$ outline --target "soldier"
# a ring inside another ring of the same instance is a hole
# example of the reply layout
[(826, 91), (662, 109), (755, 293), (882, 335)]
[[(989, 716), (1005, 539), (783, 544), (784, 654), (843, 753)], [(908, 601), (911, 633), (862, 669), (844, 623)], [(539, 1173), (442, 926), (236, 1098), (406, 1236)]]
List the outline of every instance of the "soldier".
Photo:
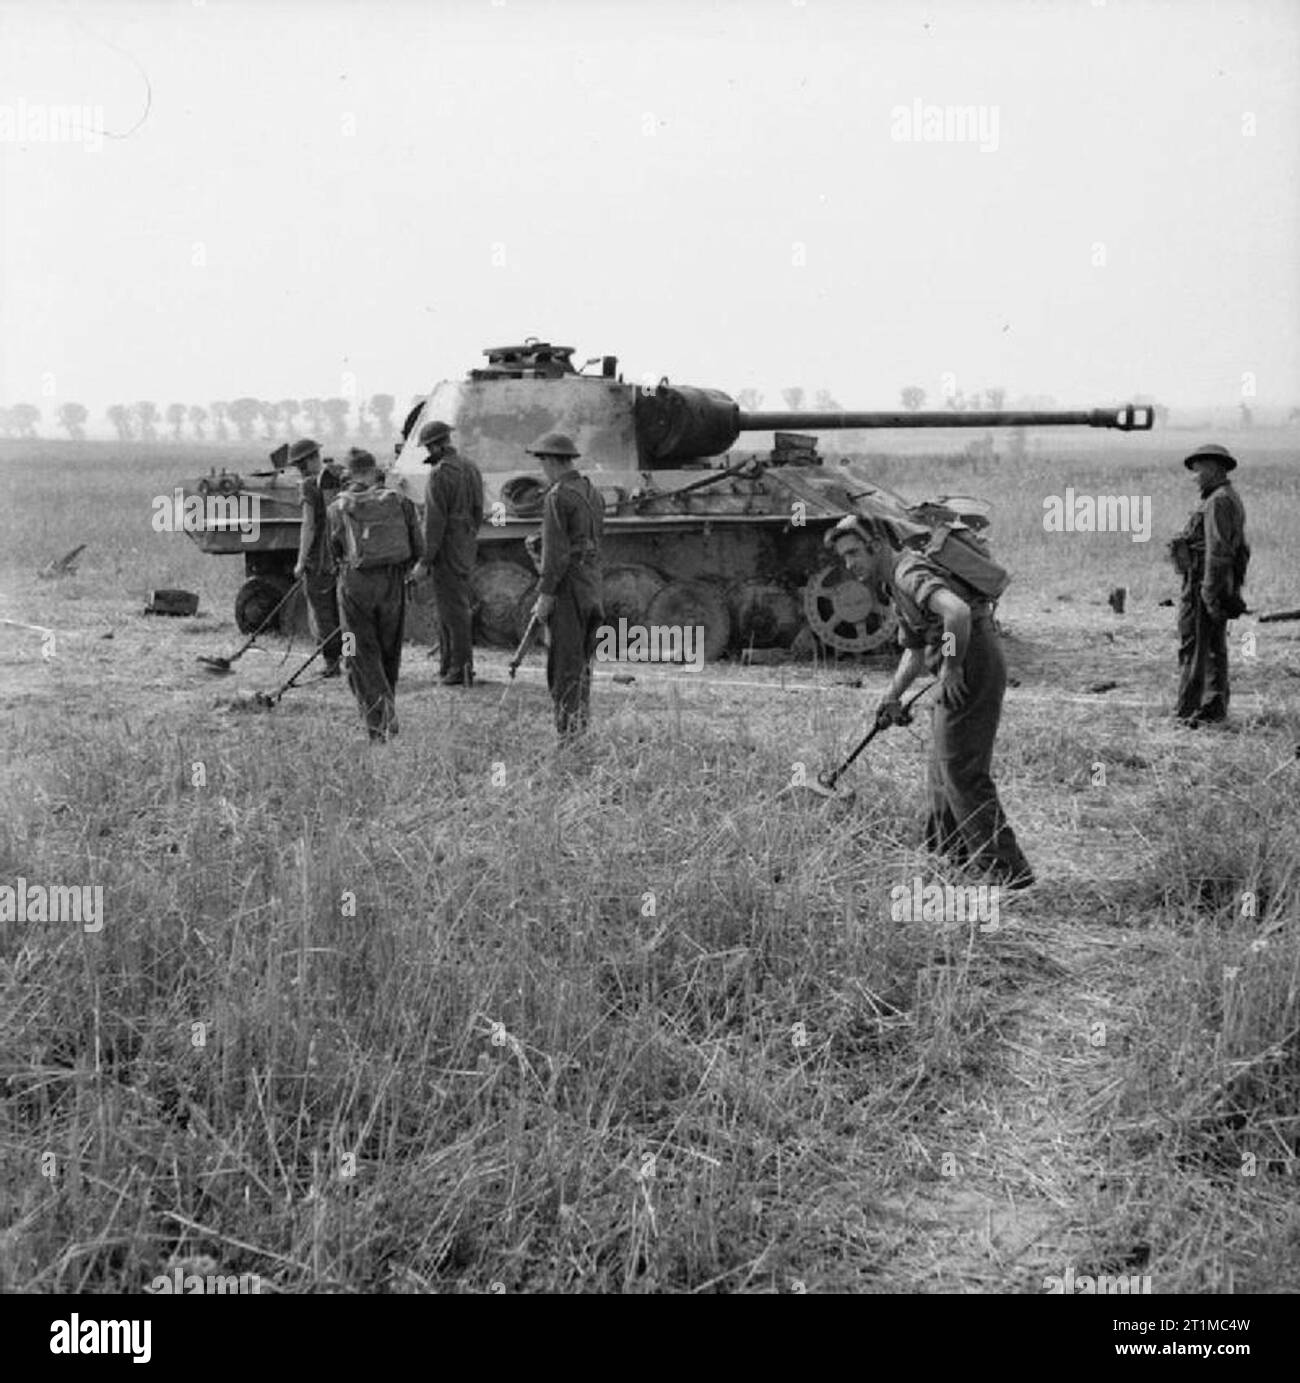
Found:
[(337, 492), (336, 477), (323, 467), (319, 444), (309, 437), (294, 442), (288, 449), (288, 464), (296, 466), (302, 474), (300, 493), (301, 515), (299, 550), (293, 577), (303, 580), (314, 637), (318, 643), (325, 639), (323, 678), (337, 677), (340, 673), (341, 642), (334, 567), (327, 540), (326, 509)]
[(877, 719), (893, 725), (902, 721), (901, 695), (925, 668), (940, 674), (940, 703), (932, 710), (932, 738), (928, 777), (929, 804), (925, 828), (926, 846), (994, 883), (1018, 889), (1030, 886), (1035, 878), (1005, 817), (990, 772), (1007, 674), (989, 602), (931, 558), (910, 549), (895, 551), (887, 526), (848, 516), (828, 533), (827, 542), (860, 580), (887, 589), (898, 617), (903, 656), (877, 709)]
[(412, 571), (412, 581), (431, 571), (439, 624), (441, 685), (472, 685), (473, 675), (472, 614), (470, 579), (477, 557), (477, 537), (484, 513), (483, 480), (475, 463), (457, 453), (450, 439), (452, 429), (447, 423), (436, 420), (423, 425), (417, 442), (428, 450), (424, 463), (432, 467), (428, 477), (425, 502), (425, 557)]
[(345, 640), (345, 663), (350, 686), (358, 702), (372, 742), (382, 742), (398, 733), (395, 699), (403, 640), (407, 572), (423, 555), (423, 537), (414, 504), (396, 491), (386, 489), (373, 454), (353, 448), (347, 458), (349, 483), (327, 511), (329, 546), (339, 571), (338, 597)]
[(1185, 528), (1170, 544), (1170, 555), (1183, 580), (1179, 611), (1179, 684), (1176, 718), (1191, 729), (1225, 721), (1230, 700), (1226, 632), (1228, 621), (1244, 612), (1245, 606), (1240, 594), (1251, 552), (1245, 538), (1245, 509), (1228, 476), (1238, 463), (1223, 446), (1207, 443), (1185, 458), (1184, 465), (1195, 474), (1201, 497)]
[(568, 742), (585, 730), (589, 716), (591, 668), (599, 628), (604, 618), (599, 556), (604, 520), (604, 504), (590, 481), (579, 473), (573, 463), (580, 453), (568, 435), (548, 432), (527, 451), (540, 459), (549, 487), (543, 501), (540, 584), (534, 613), (549, 626), (547, 678), (555, 709), (555, 722), (562, 742)]

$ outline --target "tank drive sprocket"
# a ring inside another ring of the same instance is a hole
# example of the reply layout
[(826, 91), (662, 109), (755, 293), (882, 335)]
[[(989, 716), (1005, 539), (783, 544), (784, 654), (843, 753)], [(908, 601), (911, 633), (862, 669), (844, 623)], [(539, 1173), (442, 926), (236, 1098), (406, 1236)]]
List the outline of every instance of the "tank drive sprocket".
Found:
[(803, 590), (804, 613), (810, 629), (822, 644), (844, 653), (857, 654), (872, 652), (888, 644), (894, 637), (897, 623), (891, 607), (880, 600), (871, 589), (838, 564), (828, 564), (812, 575)]

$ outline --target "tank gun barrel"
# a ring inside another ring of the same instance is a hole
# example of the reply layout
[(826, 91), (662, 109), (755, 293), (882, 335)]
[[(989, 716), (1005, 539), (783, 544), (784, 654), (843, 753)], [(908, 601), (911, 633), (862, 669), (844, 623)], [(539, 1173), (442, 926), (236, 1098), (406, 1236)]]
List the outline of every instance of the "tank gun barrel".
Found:
[(902, 410), (878, 412), (825, 411), (819, 412), (771, 411), (738, 412), (739, 431), (875, 429), (1024, 427), (1049, 426), (1084, 426), (1130, 431), (1151, 431), (1154, 416), (1152, 407), (1127, 404), (1120, 407), (1084, 410), (916, 411)]

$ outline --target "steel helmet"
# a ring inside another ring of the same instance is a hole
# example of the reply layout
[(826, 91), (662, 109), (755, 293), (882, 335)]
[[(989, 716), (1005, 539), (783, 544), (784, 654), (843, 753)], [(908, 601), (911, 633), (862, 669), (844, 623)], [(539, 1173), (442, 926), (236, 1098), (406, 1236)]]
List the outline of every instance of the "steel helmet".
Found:
[(287, 460), (290, 465), (299, 465), (312, 456), (320, 454), (320, 444), (310, 438), (303, 438), (294, 442), (288, 449)]
[(452, 430), (451, 426), (442, 420), (431, 420), (423, 425), (418, 436), (418, 444), (423, 447), (429, 448), (449, 442)]
[(546, 456), (552, 457), (575, 458), (581, 455), (573, 441), (568, 435), (558, 432), (549, 432), (538, 439), (533, 445), (525, 449), (528, 453), (539, 457)]
[(1193, 468), (1194, 462), (1201, 459), (1218, 461), (1223, 465), (1225, 470), (1231, 471), (1236, 468), (1238, 464), (1235, 458), (1222, 445), (1210, 443), (1203, 445), (1184, 459), (1184, 464), (1189, 470)]

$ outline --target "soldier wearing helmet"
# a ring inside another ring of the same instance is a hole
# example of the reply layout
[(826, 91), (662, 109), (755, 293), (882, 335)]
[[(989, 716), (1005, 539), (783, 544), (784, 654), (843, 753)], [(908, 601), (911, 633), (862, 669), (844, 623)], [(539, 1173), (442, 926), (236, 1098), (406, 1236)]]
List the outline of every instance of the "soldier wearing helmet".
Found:
[(471, 686), (473, 677), (472, 612), (470, 577), (476, 562), (478, 531), (484, 517), (484, 493), (481, 472), (471, 460), (460, 455), (451, 442), (452, 427), (442, 420), (425, 422), (418, 436), (418, 444), (426, 449), (425, 464), (430, 466), (425, 498), (425, 557), (411, 572), (412, 581), (431, 573), (439, 627), (440, 684)]
[(301, 438), (289, 447), (287, 461), (301, 472), (300, 502), (302, 507), (298, 556), (294, 569), (294, 578), (303, 580), (313, 633), (318, 643), (324, 641), (322, 676), (329, 678), (340, 675), (341, 639), (334, 564), (327, 540), (326, 510), (337, 491), (337, 479), (331, 470), (324, 469), (319, 444), (311, 438)]
[(347, 677), (372, 742), (383, 743), (399, 732), (395, 698), (401, 663), (408, 570), (423, 555), (423, 535), (414, 504), (403, 494), (386, 488), (375, 457), (369, 452), (353, 447), (347, 457), (348, 484), (328, 509), (329, 542), (338, 572), (338, 598), (345, 636)]
[(941, 689), (939, 704), (933, 708), (925, 835), (927, 846), (994, 884), (1018, 888), (1031, 886), (1035, 878), (1003, 811), (990, 771), (1006, 681), (1006, 670), (989, 600), (924, 553), (896, 545), (904, 534), (891, 532), (888, 523), (848, 516), (827, 533), (826, 541), (860, 581), (877, 586), (892, 602), (898, 617), (903, 656), (877, 709), (878, 722), (902, 723), (902, 693), (925, 670), (938, 671)]
[(599, 562), (605, 507), (595, 487), (573, 465), (580, 454), (570, 436), (553, 431), (539, 438), (527, 451), (539, 459), (549, 485), (543, 501), (539, 594), (533, 613), (549, 625), (547, 679), (555, 710), (555, 722), (562, 744), (584, 732), (589, 718), (591, 670), (599, 628), (604, 618), (602, 585)]
[(1226, 632), (1227, 622), (1246, 611), (1240, 594), (1251, 553), (1245, 537), (1245, 507), (1228, 477), (1238, 462), (1223, 446), (1206, 443), (1184, 459), (1184, 465), (1194, 474), (1201, 497), (1186, 526), (1170, 544), (1170, 556), (1183, 581), (1179, 611), (1179, 683), (1176, 716), (1186, 727), (1195, 728), (1225, 721), (1230, 698)]

